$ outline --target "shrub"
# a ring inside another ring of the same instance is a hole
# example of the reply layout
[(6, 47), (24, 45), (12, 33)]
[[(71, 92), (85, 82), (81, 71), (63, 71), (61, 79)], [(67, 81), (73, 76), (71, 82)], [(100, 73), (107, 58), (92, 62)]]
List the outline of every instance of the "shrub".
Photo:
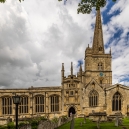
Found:
[(24, 122), (20, 122), (18, 125), (18, 127), (21, 127), (26, 124)]
[(7, 125), (7, 129), (15, 129), (15, 127), (14, 122), (9, 122)]
[(33, 120), (32, 119), (31, 124), (32, 129), (37, 129), (39, 121), (35, 120)]
[(7, 129), (7, 126), (0, 126), (0, 129)]
[(40, 120), (46, 120), (48, 119), (43, 116), (42, 117), (41, 115)]
[(58, 123), (58, 120), (60, 120), (56, 117), (55, 116), (52, 120), (52, 122), (57, 123)]

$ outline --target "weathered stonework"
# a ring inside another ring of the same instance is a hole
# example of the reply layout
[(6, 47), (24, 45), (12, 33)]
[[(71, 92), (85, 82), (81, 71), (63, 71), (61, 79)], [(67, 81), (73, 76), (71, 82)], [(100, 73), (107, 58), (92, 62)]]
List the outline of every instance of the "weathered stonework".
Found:
[[(92, 47), (87, 46), (85, 53), (85, 57), (84, 70), (83, 72), (81, 64), (80, 67), (78, 74), (77, 75), (73, 75), (73, 67), (71, 62), (71, 75), (68, 75), (68, 77), (65, 77), (64, 74), (65, 69), (64, 68), (64, 64), (62, 64), (61, 77), (61, 86), (49, 87), (32, 87), (25, 89), (0, 89), (0, 118), (7, 118), (9, 117), (13, 119), (15, 118), (15, 106), (16, 105), (12, 104), (12, 113), (8, 115), (9, 114), (3, 114), (2, 99), (2, 98), (7, 97), (11, 97), (15, 95), (15, 93), (21, 96), (26, 96), (29, 98), (28, 101), (28, 113), (23, 113), (19, 114), (19, 118), (28, 117), (33, 117), (38, 115), (45, 116), (50, 118), (57, 117), (64, 115), (70, 116), (71, 112), (76, 114), (77, 115), (82, 114), (89, 115), (93, 110), (96, 112), (104, 112), (104, 111), (109, 115), (113, 114), (117, 112), (121, 112), (123, 115), (127, 115), (129, 111), (129, 87), (119, 84), (112, 85), (112, 75), (111, 64), (112, 60), (111, 49), (108, 54), (105, 53), (104, 48), (103, 37), (101, 21), (100, 11), (97, 11), (96, 22), (94, 34), (93, 45)], [(35, 102), (35, 97), (38, 95), (43, 95), (45, 99), (44, 100), (44, 112), (36, 113)], [(53, 94), (59, 96), (59, 110), (57, 111), (51, 112), (51, 103), (50, 98)], [(115, 93), (119, 93), (121, 95), (120, 106), (120, 110), (113, 111), (112, 104), (113, 106), (113, 97)], [(97, 95), (97, 102), (94, 98), (96, 104), (92, 106), (90, 106), (90, 94), (92, 91), (96, 91)]]

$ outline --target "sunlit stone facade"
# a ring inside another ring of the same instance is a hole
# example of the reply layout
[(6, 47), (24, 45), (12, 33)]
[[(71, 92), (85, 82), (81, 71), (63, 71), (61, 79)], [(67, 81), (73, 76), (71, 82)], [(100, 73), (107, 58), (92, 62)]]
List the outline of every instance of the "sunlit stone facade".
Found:
[(85, 61), (83, 70), (81, 64), (77, 75), (73, 75), (73, 66), (71, 62), (71, 74), (66, 77), (65, 72), (64, 64), (62, 62), (61, 79), (61, 86), (47, 87), (37, 87), (31, 86), (30, 88), (22, 89), (0, 89), (0, 118), (7, 118), (9, 117), (13, 119), (15, 118), (15, 106), (12, 101), (12, 97), (16, 94), (22, 96), (22, 101), (19, 107), (19, 118), (30, 117), (39, 116), (37, 115), (43, 116), (50, 117), (48, 118), (58, 117), (62, 115), (66, 115), (69, 116), (71, 112), (76, 115), (83, 114), (87, 115), (93, 111), (98, 112), (102, 112), (106, 111), (108, 115), (113, 114), (120, 111), (123, 115), (127, 115), (128, 111), (129, 99), (129, 87), (119, 84), (112, 85), (112, 67), (111, 65), (112, 61), (112, 57), (111, 50), (107, 53), (105, 53), (103, 40), (103, 36), (101, 18), (100, 12), (98, 9), (96, 17), (96, 21), (94, 33), (94, 37), (92, 47), (87, 47), (85, 51), (84, 57)]

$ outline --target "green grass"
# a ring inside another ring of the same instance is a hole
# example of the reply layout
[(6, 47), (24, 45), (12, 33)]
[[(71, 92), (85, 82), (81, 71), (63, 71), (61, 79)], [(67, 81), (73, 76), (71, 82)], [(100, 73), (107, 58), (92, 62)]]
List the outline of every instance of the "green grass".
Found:
[[(95, 122), (90, 121), (92, 120), (87, 119), (85, 124), (84, 122), (83, 124), (84, 119), (82, 118), (76, 118), (74, 122), (75, 123), (74, 128), (75, 129), (97, 129), (97, 123)], [(115, 126), (115, 122), (114, 121), (112, 122), (104, 122), (100, 123), (100, 129), (122, 129), (122, 126), (117, 127)], [(58, 129), (70, 129), (70, 123), (71, 122), (67, 123), (57, 128)], [(123, 126), (127, 127), (127, 129), (129, 129), (129, 119), (125, 118), (123, 121)], [(82, 126), (80, 126), (80, 124), (82, 121)]]

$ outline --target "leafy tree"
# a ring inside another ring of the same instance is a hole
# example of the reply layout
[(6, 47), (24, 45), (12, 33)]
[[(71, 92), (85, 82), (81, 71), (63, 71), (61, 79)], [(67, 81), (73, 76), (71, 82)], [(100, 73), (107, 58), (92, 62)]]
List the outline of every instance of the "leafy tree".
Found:
[[(0, 0), (1, 3), (5, 3), (6, 0)], [(20, 2), (22, 1), (20, 0), (19, 0)], [(23, 1), (24, 1), (25, 0), (23, 0)]]
[[(77, 13), (79, 14), (80, 13), (86, 14), (85, 13), (89, 14), (92, 10), (93, 7), (95, 7), (97, 11), (100, 7), (104, 7), (106, 4), (107, 0), (81, 0), (81, 1), (78, 5)], [(7, 0), (0, 0), (1, 3), (3, 3)], [(115, 2), (118, 0), (113, 0), (111, 1)], [(63, 0), (59, 0), (57, 1), (61, 1)], [(64, 0), (65, 2), (68, 0)], [(22, 1), (20, 0), (19, 0), (20, 2)]]
[[(77, 13), (79, 14), (80, 13), (86, 14), (85, 13), (89, 14), (92, 10), (93, 7), (95, 7), (97, 11), (100, 7), (104, 7), (106, 4), (107, 0), (81, 0), (81, 1), (78, 5)], [(118, 0), (113, 0), (111, 1), (115, 2)], [(61, 1), (63, 0), (59, 0), (57, 1)], [(66, 1), (68, 0), (64, 0)]]
[(4, 3), (6, 1), (4, 0), (0, 0), (1, 3)]

